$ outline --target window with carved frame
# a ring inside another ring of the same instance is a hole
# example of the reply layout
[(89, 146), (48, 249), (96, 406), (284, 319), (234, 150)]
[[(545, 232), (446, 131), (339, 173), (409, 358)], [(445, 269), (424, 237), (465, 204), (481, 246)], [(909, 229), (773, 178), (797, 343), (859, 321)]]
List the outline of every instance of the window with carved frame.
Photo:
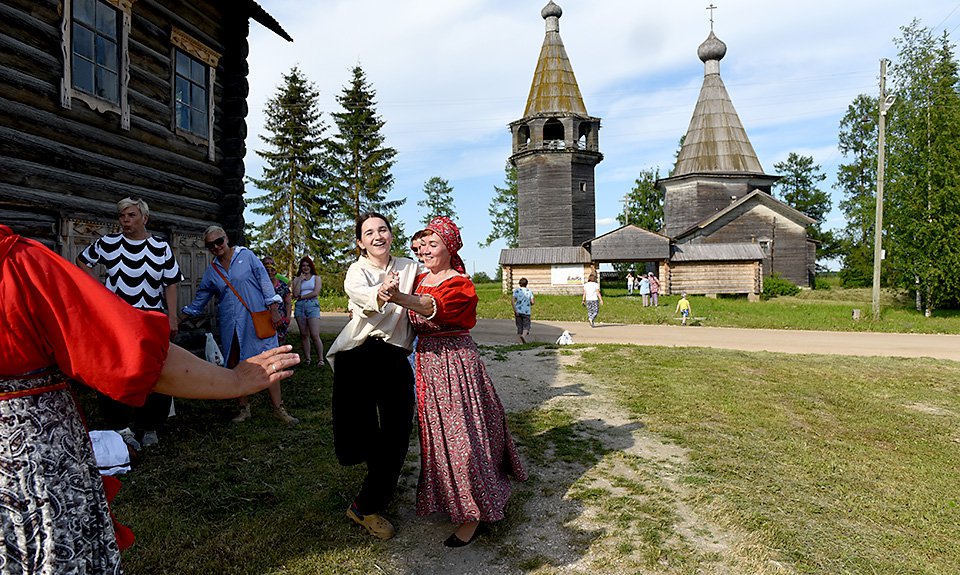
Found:
[(172, 121), (172, 129), (180, 136), (194, 143), (207, 146), (208, 159), (215, 160), (215, 148), (212, 135), (214, 124), (214, 91), (216, 68), (221, 55), (174, 26), (171, 31), (172, 57), (171, 75), (173, 116)]

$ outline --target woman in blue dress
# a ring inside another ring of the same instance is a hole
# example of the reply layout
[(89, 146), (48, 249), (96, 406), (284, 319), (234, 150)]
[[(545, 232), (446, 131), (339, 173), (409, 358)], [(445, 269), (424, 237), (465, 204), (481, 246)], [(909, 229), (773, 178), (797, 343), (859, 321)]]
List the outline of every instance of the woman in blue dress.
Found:
[[(201, 315), (211, 299), (216, 297), (222, 350), (229, 369), (241, 361), (278, 346), (277, 335), (262, 339), (257, 336), (251, 313), (270, 309), (275, 326), (283, 322), (279, 310), (281, 299), (277, 294), (261, 261), (248, 248), (231, 245), (224, 230), (218, 226), (211, 226), (203, 233), (204, 244), (214, 257), (204, 274), (193, 301), (182, 309), (182, 313), (191, 316)], [(288, 425), (294, 425), (300, 422), (287, 412), (282, 402), (280, 385), (279, 381), (268, 388), (276, 417)], [(251, 414), (248, 396), (240, 400), (240, 413), (231, 421), (239, 423), (249, 419)]]

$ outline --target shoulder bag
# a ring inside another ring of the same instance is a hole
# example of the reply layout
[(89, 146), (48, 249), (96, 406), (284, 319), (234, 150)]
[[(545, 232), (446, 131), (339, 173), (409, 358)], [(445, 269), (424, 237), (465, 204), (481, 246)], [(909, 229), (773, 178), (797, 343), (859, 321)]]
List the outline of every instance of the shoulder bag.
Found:
[(244, 307), (251, 315), (254, 325), (257, 337), (261, 339), (266, 339), (275, 336), (277, 332), (273, 323), (271, 311), (267, 310), (258, 312), (252, 312), (243, 299), (234, 287), (213, 262), (211, 265), (220, 276), (226, 284), (233, 292)]

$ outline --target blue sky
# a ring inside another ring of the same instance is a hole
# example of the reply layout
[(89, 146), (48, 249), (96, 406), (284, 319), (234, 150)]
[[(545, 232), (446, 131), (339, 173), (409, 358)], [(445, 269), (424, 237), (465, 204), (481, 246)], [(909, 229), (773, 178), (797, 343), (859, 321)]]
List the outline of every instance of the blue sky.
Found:
[[(423, 183), (437, 175), (452, 185), (465, 245), (461, 253), (469, 272), (495, 273), (502, 242), (479, 248), (492, 227), (487, 211), (495, 187), (503, 184), (505, 163), (511, 152), (507, 123), (521, 118), (545, 31), (540, 12), (547, 0), (258, 0), (295, 39), (292, 44), (251, 22), (247, 173), (259, 177), (264, 164), (254, 150), (262, 149), (263, 109), (289, 69), (298, 65), (318, 89), (325, 120), (332, 128), (331, 112), (339, 111), (335, 98), (350, 80), (352, 66), (361, 65), (375, 90), (388, 146), (398, 149), (391, 199), (408, 198), (399, 215), (408, 230), (419, 229)], [(941, 0), (907, 1), (826, 0), (786, 3), (761, 0), (715, 1), (714, 32), (728, 47), (720, 73), (766, 173), (791, 152), (812, 156), (828, 176), (823, 188), (834, 193), (834, 207), (824, 227), (843, 227), (843, 218), (837, 207), (841, 196), (831, 188), (841, 157), (835, 146), (840, 119), (858, 93), (878, 94), (879, 58), (896, 58), (893, 40), (912, 19), (953, 37), (960, 26), (960, 2)], [(563, 10), (559, 30), (590, 115), (602, 118), (599, 144), (605, 160), (596, 167), (597, 235), (615, 228), (621, 200), (642, 170), (657, 167), (665, 174), (671, 167), (678, 140), (686, 131), (704, 75), (695, 51), (711, 30), (706, 1), (650, 2), (631, 0), (554, 0)], [(248, 183), (248, 195), (259, 193)]]

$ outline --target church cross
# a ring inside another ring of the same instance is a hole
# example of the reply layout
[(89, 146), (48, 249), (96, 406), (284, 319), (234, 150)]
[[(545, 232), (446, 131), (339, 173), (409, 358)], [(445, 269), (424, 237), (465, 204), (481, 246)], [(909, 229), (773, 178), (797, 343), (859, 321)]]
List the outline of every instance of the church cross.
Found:
[(718, 8), (712, 3), (706, 8), (706, 9), (710, 11), (710, 21), (711, 31), (713, 31), (713, 26), (714, 22), (713, 15), (713, 11)]

